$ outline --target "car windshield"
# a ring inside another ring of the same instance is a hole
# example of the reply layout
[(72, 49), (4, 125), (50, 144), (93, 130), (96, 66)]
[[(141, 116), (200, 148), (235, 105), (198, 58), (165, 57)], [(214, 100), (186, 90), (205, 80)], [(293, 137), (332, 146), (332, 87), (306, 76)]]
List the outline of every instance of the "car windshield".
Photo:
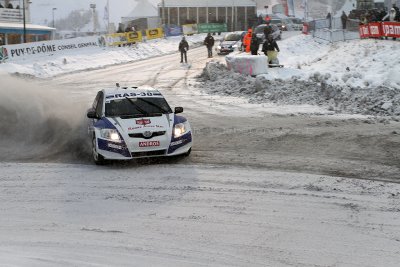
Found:
[(280, 24), (283, 22), (280, 20), (274, 19), (269, 22), (272, 24)]
[(263, 33), (264, 32), (264, 28), (267, 26), (263, 25), (265, 26), (259, 26), (255, 28), (255, 32), (256, 34)]
[(296, 24), (302, 24), (302, 20), (297, 18), (291, 18), (291, 21)]
[(241, 36), (240, 34), (236, 34), (232, 33), (233, 34), (228, 34), (224, 37), (224, 41), (237, 41), (241, 40)]
[(173, 113), (170, 107), (164, 98), (154, 98), (149, 97), (147, 98), (133, 98), (117, 99), (106, 102), (105, 107), (105, 117), (131, 117), (152, 116), (156, 116), (162, 114)]

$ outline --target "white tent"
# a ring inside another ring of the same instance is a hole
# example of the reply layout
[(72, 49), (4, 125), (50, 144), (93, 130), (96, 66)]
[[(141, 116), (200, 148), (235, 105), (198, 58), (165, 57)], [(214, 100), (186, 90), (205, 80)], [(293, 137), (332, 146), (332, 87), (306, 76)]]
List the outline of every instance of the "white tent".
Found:
[(158, 17), (158, 12), (156, 7), (147, 0), (135, 0), (138, 2), (134, 9), (126, 16), (122, 18), (123, 22), (125, 20), (133, 20), (137, 19), (144, 18)]

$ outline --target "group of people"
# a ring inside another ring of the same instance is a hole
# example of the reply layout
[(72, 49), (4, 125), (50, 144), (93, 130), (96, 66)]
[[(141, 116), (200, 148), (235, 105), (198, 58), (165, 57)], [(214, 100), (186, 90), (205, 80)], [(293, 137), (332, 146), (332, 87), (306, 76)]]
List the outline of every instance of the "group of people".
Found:
[[(281, 51), (280, 50), (277, 43), (274, 39), (272, 35), (272, 30), (268, 26), (264, 31), (265, 37), (266, 37), (262, 47), (262, 51), (268, 58), (270, 65), (275, 58), (276, 60), (276, 53)], [(254, 32), (250, 28), (244, 37), (242, 41), (244, 49), (247, 53), (251, 53), (253, 55), (258, 55), (260, 44), (259, 39)], [(187, 52), (189, 49), (189, 45), (185, 37), (183, 37), (179, 44), (178, 49), (181, 54), (181, 58), (180, 63), (187, 62)], [(213, 47), (215, 43), (215, 39), (209, 32), (204, 40), (204, 44), (207, 48), (208, 58), (213, 58)]]
[(370, 22), (390, 21), (393, 22), (400, 22), (400, 11), (396, 4), (393, 4), (391, 9), (387, 12), (387, 11), (383, 9), (377, 10), (378, 9), (370, 10), (366, 11), (365, 13), (360, 15), (359, 17), (361, 24), (367, 24)]
[[(264, 30), (265, 41), (263, 43), (261, 52), (262, 51), (268, 58), (269, 64), (270, 64), (274, 63), (272, 61), (276, 59), (277, 52), (280, 52), (279, 46), (273, 37), (272, 32), (272, 28), (268, 23)], [(253, 33), (252, 29), (249, 29), (243, 39), (243, 48), (244, 46), (246, 52), (251, 54), (254, 55), (258, 55), (258, 53), (260, 45), (260, 41), (256, 34), (254, 33)]]
[[(187, 52), (189, 49), (189, 45), (185, 37), (182, 37), (182, 39), (179, 44), (178, 50), (180, 51), (181, 55), (181, 59), (180, 63), (183, 63), (184, 60), (186, 64), (187, 62)], [(208, 57), (208, 58), (212, 58), (213, 57), (213, 53), (212, 50), (215, 43), (214, 37), (210, 34), (212, 33), (208, 33), (207, 36), (204, 41), (204, 45), (207, 47)]]

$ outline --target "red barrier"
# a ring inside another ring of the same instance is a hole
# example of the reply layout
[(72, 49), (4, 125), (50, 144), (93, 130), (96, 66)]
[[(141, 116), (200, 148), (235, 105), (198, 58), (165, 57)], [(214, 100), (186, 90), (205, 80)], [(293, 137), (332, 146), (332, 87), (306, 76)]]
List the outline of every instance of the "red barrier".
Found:
[(359, 27), (360, 37), (363, 38), (369, 38), (370, 36), (369, 32), (369, 28), (368, 25), (360, 25)]
[(382, 22), (382, 35), (388, 37), (393, 37), (400, 38), (400, 22)]
[(304, 22), (303, 25), (302, 33), (307, 35), (308, 33), (308, 23), (306, 22)]
[(370, 23), (368, 24), (370, 37), (377, 38), (381, 37), (383, 33), (382, 29), (381, 24), (380, 22), (373, 22), (375, 23)]
[(391, 37), (400, 38), (400, 22), (373, 22), (375, 23), (370, 23), (367, 25), (360, 25), (359, 28), (360, 38), (370, 38)]

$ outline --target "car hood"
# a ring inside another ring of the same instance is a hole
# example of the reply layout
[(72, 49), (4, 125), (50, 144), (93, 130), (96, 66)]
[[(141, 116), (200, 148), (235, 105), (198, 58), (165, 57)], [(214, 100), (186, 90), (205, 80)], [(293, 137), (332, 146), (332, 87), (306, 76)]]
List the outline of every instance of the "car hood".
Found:
[(173, 126), (173, 116), (169, 114), (163, 114), (162, 116), (152, 117), (131, 118), (127, 119), (122, 118), (118, 117), (112, 118), (110, 119), (113, 124), (118, 127), (120, 131), (124, 132), (126, 134), (138, 133), (142, 133), (148, 131), (152, 132), (165, 131), (169, 131)]

